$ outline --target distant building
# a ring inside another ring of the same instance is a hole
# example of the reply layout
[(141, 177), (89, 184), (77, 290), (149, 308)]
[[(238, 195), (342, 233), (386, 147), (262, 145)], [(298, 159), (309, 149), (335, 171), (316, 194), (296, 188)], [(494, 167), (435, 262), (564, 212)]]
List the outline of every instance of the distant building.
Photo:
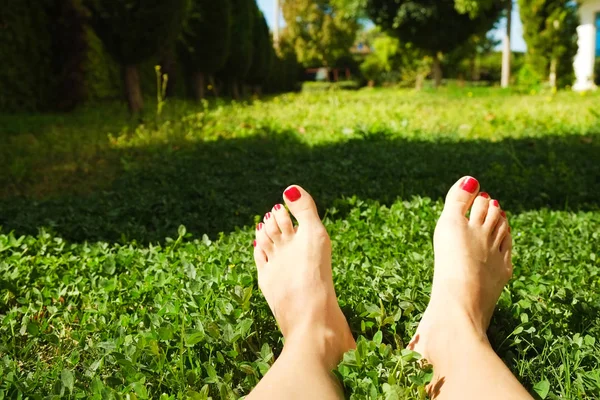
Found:
[(577, 29), (578, 37), (578, 51), (574, 63), (576, 79), (573, 89), (579, 91), (591, 90), (596, 88), (594, 81), (594, 70), (596, 57), (600, 57), (600, 0), (580, 0), (580, 6), (579, 10), (580, 16), (580, 25)]

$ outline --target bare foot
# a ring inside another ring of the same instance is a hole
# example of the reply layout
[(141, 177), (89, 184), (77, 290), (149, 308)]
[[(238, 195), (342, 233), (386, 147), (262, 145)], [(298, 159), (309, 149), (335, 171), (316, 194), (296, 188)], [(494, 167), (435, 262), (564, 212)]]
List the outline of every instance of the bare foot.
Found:
[(318, 215), (315, 203), (309, 194), (299, 186), (290, 186), (284, 193), (284, 199), (290, 211), (299, 223), (295, 228), (285, 207), (281, 204), (275, 205), (271, 212), (265, 215), (264, 222), (257, 225), (254, 256), (258, 270), (258, 279), (259, 285), (278, 323), (286, 342), (310, 341), (317, 354), (329, 369), (335, 368), (346, 351), (354, 347), (355, 343), (345, 318), (338, 305), (332, 279), (330, 239)]
[[(512, 275), (511, 251), (512, 243), (508, 221), (497, 200), (491, 199), (487, 193), (479, 193), (479, 183), (473, 177), (463, 177), (451, 188), (447, 196), (444, 209), (436, 227), (434, 239), (435, 266), (431, 298), (429, 305), (409, 347), (420, 353), (435, 365), (437, 349), (457, 342), (453, 338), (468, 336), (487, 343), (486, 331), (489, 325), (495, 306), (504, 286)], [(469, 218), (465, 217), (470, 208)]]

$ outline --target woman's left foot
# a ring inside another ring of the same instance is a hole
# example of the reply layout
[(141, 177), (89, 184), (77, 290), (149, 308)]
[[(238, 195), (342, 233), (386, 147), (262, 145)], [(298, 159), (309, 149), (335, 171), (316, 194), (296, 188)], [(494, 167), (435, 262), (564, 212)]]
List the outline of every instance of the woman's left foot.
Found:
[(278, 323), (286, 342), (309, 341), (313, 350), (323, 361), (328, 368), (332, 369), (336, 367), (345, 352), (356, 346), (346, 320), (339, 307), (333, 284), (331, 264), (331, 244), (330, 239), (318, 215), (315, 203), (309, 194), (299, 186), (290, 186), (284, 193), (284, 201), (299, 224), (295, 227), (285, 207), (279, 204), (266, 214), (263, 222), (257, 225), (254, 256), (258, 271), (258, 283)]

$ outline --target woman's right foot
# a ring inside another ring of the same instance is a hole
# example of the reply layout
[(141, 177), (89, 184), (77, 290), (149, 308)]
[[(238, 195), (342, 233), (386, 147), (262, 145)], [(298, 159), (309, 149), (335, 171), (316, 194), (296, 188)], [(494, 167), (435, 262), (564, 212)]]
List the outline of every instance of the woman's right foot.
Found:
[[(473, 177), (463, 177), (451, 188), (447, 196), (444, 209), (436, 227), (434, 239), (435, 266), (431, 298), (430, 302), (409, 348), (418, 352), (435, 366), (436, 356), (444, 347), (454, 345), (455, 339), (467, 337), (487, 342), (486, 331), (488, 327), (497, 301), (505, 285), (512, 275), (511, 253), (512, 243), (508, 221), (497, 200), (491, 199), (487, 193), (479, 193), (479, 183)], [(471, 213), (467, 219), (469, 208)]]

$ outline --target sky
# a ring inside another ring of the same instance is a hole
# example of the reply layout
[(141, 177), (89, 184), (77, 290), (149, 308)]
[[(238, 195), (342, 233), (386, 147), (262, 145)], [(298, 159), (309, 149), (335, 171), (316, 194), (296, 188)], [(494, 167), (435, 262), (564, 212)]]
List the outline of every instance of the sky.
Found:
[[(525, 51), (526, 45), (523, 36), (523, 29), (519, 14), (518, 6), (515, 1), (513, 9), (512, 28), (511, 26), (512, 39), (511, 48), (515, 51)], [(270, 27), (272, 27), (275, 20), (275, 0), (258, 0), (258, 4), (265, 16)], [(492, 32), (495, 38), (502, 39), (506, 24), (506, 19), (502, 19), (499, 23), (497, 29)], [(280, 15), (280, 19), (283, 23), (283, 19)], [(502, 47), (499, 44), (499, 49)]]

